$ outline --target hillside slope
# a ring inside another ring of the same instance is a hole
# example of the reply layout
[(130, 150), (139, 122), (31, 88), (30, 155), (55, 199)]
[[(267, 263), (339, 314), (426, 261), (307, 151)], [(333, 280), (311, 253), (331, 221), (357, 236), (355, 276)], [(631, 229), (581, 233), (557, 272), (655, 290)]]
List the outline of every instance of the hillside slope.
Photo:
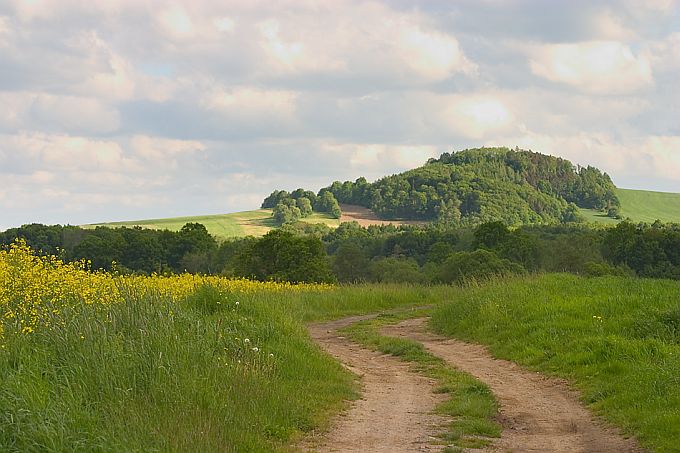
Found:
[[(169, 218), (136, 220), (83, 225), (82, 228), (94, 228), (98, 226), (113, 227), (130, 227), (137, 226), (150, 229), (167, 229), (171, 231), (179, 231), (186, 223), (200, 223), (204, 225), (210, 234), (218, 238), (227, 238), (251, 236), (262, 236), (275, 227), (271, 208), (233, 213), (202, 216), (192, 216)], [(324, 223), (330, 226), (338, 226), (340, 222), (323, 213), (315, 213), (311, 216), (303, 220), (308, 223)]]
[[(643, 222), (652, 223), (657, 220), (668, 223), (680, 223), (680, 193), (660, 192), (617, 188), (616, 193), (620, 201), (621, 205), (620, 213), (622, 218), (628, 218), (635, 222)], [(609, 217), (599, 211), (587, 209), (581, 209), (580, 211), (587, 221), (596, 223), (611, 224), (615, 224), (620, 221)]]

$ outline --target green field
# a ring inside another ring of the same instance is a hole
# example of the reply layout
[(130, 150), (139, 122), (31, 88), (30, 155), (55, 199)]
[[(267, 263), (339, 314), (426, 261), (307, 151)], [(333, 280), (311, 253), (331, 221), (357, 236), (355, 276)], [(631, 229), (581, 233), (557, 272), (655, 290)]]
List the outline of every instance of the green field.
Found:
[[(137, 220), (84, 225), (83, 228), (94, 228), (98, 226), (115, 227), (129, 227), (138, 226), (151, 229), (167, 229), (173, 231), (178, 231), (187, 223), (201, 223), (208, 229), (209, 233), (219, 238), (225, 238), (251, 236), (262, 236), (275, 227), (271, 209), (259, 209), (261, 210), (245, 211), (236, 213), (201, 216), (193, 216), (170, 218)], [(315, 213), (309, 217), (301, 220), (308, 223), (324, 223), (330, 226), (339, 226), (339, 221), (325, 214)]]
[(539, 276), (487, 284), (463, 290), (434, 312), (431, 325), (437, 332), (468, 341), (488, 345), (494, 356), (514, 361), (535, 370), (565, 378), (580, 390), (584, 402), (593, 410), (638, 439), (643, 446), (657, 452), (680, 452), (680, 422), (680, 305), (678, 301), (680, 286), (677, 281), (627, 278), (586, 278), (563, 274)]
[[(663, 222), (676, 223), (680, 223), (680, 193), (658, 192), (617, 188), (617, 194), (621, 202), (621, 214), (623, 218), (629, 218), (635, 222), (644, 222), (651, 223), (658, 219)], [(580, 211), (587, 221), (596, 223), (613, 224), (618, 223), (618, 221), (608, 217), (603, 213), (599, 211), (588, 209), (581, 209)]]
[(666, 222), (680, 223), (680, 193), (657, 192), (625, 189), (617, 189), (617, 194), (621, 202), (622, 208), (621, 212), (624, 218), (629, 217), (635, 221), (653, 222), (657, 219)]

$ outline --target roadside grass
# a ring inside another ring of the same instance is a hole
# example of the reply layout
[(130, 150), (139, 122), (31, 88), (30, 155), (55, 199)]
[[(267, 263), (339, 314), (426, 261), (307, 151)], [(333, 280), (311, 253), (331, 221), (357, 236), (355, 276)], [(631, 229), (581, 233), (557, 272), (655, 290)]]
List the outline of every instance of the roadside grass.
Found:
[(444, 451), (448, 453), (461, 452), (465, 449), (475, 449), (487, 447), (493, 439), (500, 437), (502, 429), (494, 419), (498, 412), (498, 405), (489, 387), (468, 374), (459, 371), (449, 366), (440, 358), (426, 351), (421, 343), (408, 339), (384, 336), (379, 333), (380, 327), (397, 323), (406, 319), (426, 316), (430, 310), (415, 309), (401, 312), (380, 315), (374, 319), (358, 322), (340, 330), (353, 340), (371, 349), (398, 357), (404, 361), (412, 363), (415, 370), (437, 381), (435, 392), (448, 395), (448, 399), (436, 407), (436, 413), (453, 418), (445, 432), (440, 435), (440, 442), (448, 445)]
[(303, 325), (282, 311), (275, 309), (276, 296), (264, 293), (247, 300), (205, 286), (181, 304), (158, 297), (137, 298), (130, 295), (125, 302), (108, 306), (82, 305), (64, 315), (66, 323), (28, 335), (6, 330), (0, 358), (0, 450), (22, 452), (55, 451), (204, 451), (265, 452), (282, 450), (290, 439), (319, 426), (356, 394), (353, 377), (311, 342)]
[(598, 414), (623, 429), (625, 433), (636, 436), (644, 447), (660, 452), (680, 452), (680, 286), (680, 282), (616, 277), (585, 278), (564, 274), (557, 274), (494, 282), (456, 292), (455, 302), (444, 304), (433, 311), (431, 326), (437, 332), (468, 341), (485, 344), (496, 357), (512, 360), (530, 368), (565, 378), (581, 391), (583, 401)]
[(275, 292), (237, 293), (206, 286), (181, 301), (173, 301), (167, 296), (126, 293), (124, 302), (111, 304), (87, 304), (74, 300), (48, 326), (27, 334), (6, 324), (0, 342), (0, 451), (21, 452), (159, 451), (164, 452), (262, 452), (285, 451), (307, 432), (324, 430), (332, 416), (358, 396), (356, 378), (311, 341), (304, 322), (423, 304), (423, 300), (432, 300), (438, 296), (426, 288), (393, 286), (343, 287), (319, 292)]

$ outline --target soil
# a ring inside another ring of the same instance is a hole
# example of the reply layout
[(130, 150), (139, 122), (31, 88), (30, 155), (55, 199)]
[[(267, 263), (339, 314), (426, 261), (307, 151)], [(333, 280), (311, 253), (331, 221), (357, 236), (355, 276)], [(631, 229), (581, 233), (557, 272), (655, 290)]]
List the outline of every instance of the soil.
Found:
[(340, 205), (342, 213), (340, 220), (340, 222), (350, 222), (354, 221), (358, 222), (361, 226), (366, 227), (372, 225), (387, 225), (392, 224), (396, 226), (405, 225), (422, 225), (428, 223), (423, 221), (409, 220), (382, 220), (371, 210), (362, 206), (342, 204)]
[(432, 414), (433, 409), (443, 398), (433, 393), (435, 383), (430, 379), (409, 371), (409, 365), (391, 356), (369, 351), (348, 340), (336, 332), (340, 328), (373, 316), (349, 318), (329, 323), (310, 326), (310, 334), (319, 345), (361, 378), (362, 398), (354, 402), (346, 413), (337, 419), (330, 432), (316, 438), (308, 439), (302, 447), (303, 451), (334, 452), (380, 452), (385, 453), (441, 451), (441, 446), (433, 445), (435, 433), (442, 432), (441, 426), (447, 421), (443, 418)]

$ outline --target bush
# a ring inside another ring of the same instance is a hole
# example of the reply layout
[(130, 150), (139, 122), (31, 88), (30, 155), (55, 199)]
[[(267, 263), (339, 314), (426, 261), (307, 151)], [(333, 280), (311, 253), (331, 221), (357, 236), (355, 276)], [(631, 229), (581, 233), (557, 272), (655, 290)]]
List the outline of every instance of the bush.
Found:
[(443, 263), (438, 274), (438, 280), (443, 283), (461, 283), (469, 279), (480, 280), (484, 280), (496, 276), (519, 274), (526, 274), (526, 270), (521, 265), (512, 262), (506, 259), (502, 259), (492, 252), (485, 250), (477, 250), (473, 252), (461, 252), (453, 254)]

